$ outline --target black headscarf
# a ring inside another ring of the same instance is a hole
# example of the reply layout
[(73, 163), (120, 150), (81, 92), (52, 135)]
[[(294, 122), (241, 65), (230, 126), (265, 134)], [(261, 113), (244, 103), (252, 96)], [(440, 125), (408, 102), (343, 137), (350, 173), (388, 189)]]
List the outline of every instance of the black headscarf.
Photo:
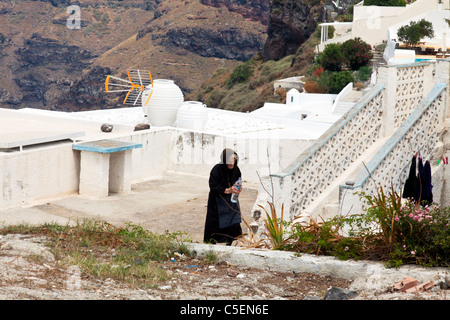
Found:
[[(221, 167), (225, 174), (224, 179), (225, 177), (227, 188), (231, 186), (232, 186), (241, 175), (240, 171), (238, 167), (239, 158), (237, 154), (234, 150), (227, 148), (222, 151), (221, 158)], [(235, 158), (234, 165), (232, 169), (229, 169), (227, 163), (228, 159), (232, 156), (236, 157)]]

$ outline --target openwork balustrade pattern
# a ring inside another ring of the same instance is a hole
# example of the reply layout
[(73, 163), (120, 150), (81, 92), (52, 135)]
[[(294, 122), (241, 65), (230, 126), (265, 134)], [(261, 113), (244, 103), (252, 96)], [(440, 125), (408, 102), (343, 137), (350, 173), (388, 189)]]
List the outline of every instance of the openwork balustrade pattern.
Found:
[(376, 194), (377, 188), (381, 186), (385, 189), (393, 186), (398, 193), (402, 189), (408, 175), (411, 162), (413, 155), (419, 152), (424, 161), (433, 159), (436, 155), (433, 154), (434, 149), (440, 138), (440, 134), (443, 126), (443, 114), (445, 110), (446, 93), (444, 84), (437, 85), (423, 102), (400, 127), (397, 134), (392, 137), (398, 140), (390, 150), (386, 150), (388, 153), (384, 159), (376, 167), (370, 179), (366, 179), (361, 189), (367, 194)]
[(304, 160), (300, 164), (291, 176), (291, 187), (290, 196), (291, 202), (290, 211), (291, 215), (299, 213), (309, 206), (330, 184), (344, 172), (346, 168), (361, 156), (380, 136), (380, 131), (383, 107), (383, 98), (384, 86), (377, 84), (368, 95), (373, 95), (370, 100), (361, 102), (351, 109), (354, 113), (348, 116), (343, 124), (336, 128), (334, 132), (330, 132), (328, 137), (320, 140), (322, 144)]
[[(418, 151), (425, 161), (439, 157), (437, 145), (441, 138), (447, 105), (449, 64), (438, 64), (420, 63), (406, 66), (380, 66), (377, 75), (378, 83), (350, 110), (321, 137), (307, 149), (289, 166), (283, 169), (279, 174), (271, 175), (275, 182), (276, 189), (280, 196), (276, 199), (277, 203), (289, 204), (289, 220), (317, 209), (318, 201), (322, 201), (321, 196), (342, 175), (351, 164), (355, 163), (376, 142), (381, 138), (389, 138), (368, 163), (364, 163), (364, 169), (354, 178), (354, 186), (339, 186), (339, 212), (355, 212), (364, 206), (357, 191), (363, 191), (367, 194), (375, 194), (379, 186), (386, 188), (393, 186), (398, 192), (402, 189), (407, 177), (413, 155)], [(334, 205), (338, 203), (327, 202)]]
[(419, 104), (422, 100), (424, 96), (425, 69), (428, 65), (424, 65), (400, 67), (396, 68), (396, 78), (397, 84), (396, 89), (395, 116), (394, 118), (395, 128), (398, 128), (403, 122)]

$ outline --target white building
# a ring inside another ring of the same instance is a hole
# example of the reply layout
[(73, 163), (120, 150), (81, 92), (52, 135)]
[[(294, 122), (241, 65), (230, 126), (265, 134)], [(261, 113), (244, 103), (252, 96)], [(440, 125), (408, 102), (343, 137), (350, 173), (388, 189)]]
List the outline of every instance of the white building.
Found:
[[(373, 47), (393, 40), (397, 40), (397, 31), (400, 26), (409, 24), (410, 21), (417, 21), (423, 18), (433, 23), (433, 28), (436, 36), (432, 39), (424, 39), (423, 48), (430, 47), (446, 52), (446, 47), (450, 42), (450, 28), (444, 19), (450, 19), (450, 0), (442, 0), (442, 4), (437, 0), (416, 0), (416, 1), (403, 7), (364, 6), (362, 1), (354, 6), (353, 21), (349, 23), (341, 23), (337, 22), (320, 24), (321, 28), (321, 43), (318, 48), (319, 53), (329, 43), (342, 43), (349, 39), (358, 37), (362, 39)], [(336, 28), (336, 36), (331, 39), (327, 38), (327, 28), (332, 25)]]

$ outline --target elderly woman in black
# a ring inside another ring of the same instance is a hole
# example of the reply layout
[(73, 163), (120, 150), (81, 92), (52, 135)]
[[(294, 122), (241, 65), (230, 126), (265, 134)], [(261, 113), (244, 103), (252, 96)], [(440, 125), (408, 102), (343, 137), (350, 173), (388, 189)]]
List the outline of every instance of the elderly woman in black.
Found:
[(234, 184), (241, 175), (240, 169), (238, 167), (238, 155), (232, 149), (224, 149), (221, 156), (221, 162), (215, 165), (210, 172), (209, 184), (210, 188), (204, 234), (204, 242), (209, 243), (225, 243), (229, 246), (235, 238), (242, 234), (242, 230), (240, 225), (241, 217), (239, 206), (239, 202), (236, 204), (230, 201), (232, 193), (239, 194), (241, 190), (237, 189)]

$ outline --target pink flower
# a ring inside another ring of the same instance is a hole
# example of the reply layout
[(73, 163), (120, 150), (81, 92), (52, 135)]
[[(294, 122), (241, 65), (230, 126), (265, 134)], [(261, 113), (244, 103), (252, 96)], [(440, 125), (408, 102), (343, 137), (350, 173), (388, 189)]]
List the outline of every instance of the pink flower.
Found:
[(411, 255), (415, 255), (415, 251), (411, 251)]
[(413, 215), (412, 212), (411, 214), (410, 212), (409, 217), (411, 217), (412, 219)]
[(399, 218), (397, 217), (395, 217), (395, 221), (399, 221)]

